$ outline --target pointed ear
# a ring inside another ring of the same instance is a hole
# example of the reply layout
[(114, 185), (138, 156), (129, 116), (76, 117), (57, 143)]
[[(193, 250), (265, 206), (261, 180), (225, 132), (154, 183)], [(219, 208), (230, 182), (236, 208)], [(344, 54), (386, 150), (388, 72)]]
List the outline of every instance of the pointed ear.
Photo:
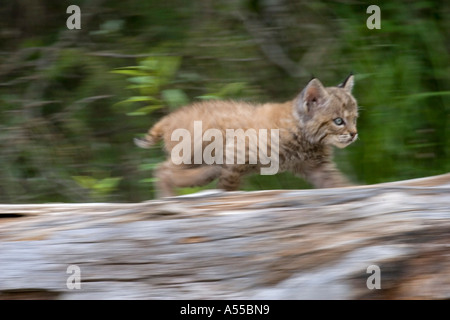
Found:
[(344, 82), (338, 85), (339, 88), (343, 88), (344, 89), (348, 92), (351, 93), (352, 90), (354, 85), (354, 77), (353, 73), (350, 73), (348, 77), (344, 80)]
[(316, 77), (309, 81), (309, 82), (300, 95), (300, 104), (299, 108), (303, 108), (304, 111), (308, 112), (315, 108), (318, 105), (322, 103), (327, 98), (328, 94), (322, 84)]

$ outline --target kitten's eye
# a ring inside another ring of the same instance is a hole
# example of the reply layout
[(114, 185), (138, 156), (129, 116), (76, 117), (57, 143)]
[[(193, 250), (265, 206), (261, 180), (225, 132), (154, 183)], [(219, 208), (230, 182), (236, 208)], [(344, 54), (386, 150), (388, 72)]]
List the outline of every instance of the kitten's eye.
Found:
[(344, 124), (344, 120), (342, 118), (338, 117), (339, 118), (336, 118), (333, 120), (336, 125), (340, 126)]

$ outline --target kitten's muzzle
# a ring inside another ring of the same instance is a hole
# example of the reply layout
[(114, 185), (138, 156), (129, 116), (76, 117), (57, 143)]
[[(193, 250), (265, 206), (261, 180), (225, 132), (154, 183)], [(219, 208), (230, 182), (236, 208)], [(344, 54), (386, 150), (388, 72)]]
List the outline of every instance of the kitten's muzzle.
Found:
[(346, 135), (341, 137), (340, 142), (345, 144), (348, 145), (352, 143), (357, 140), (358, 136), (357, 132), (350, 132)]
[(349, 137), (347, 141), (347, 144), (350, 144), (357, 140), (358, 136), (357, 132), (350, 132), (349, 135)]

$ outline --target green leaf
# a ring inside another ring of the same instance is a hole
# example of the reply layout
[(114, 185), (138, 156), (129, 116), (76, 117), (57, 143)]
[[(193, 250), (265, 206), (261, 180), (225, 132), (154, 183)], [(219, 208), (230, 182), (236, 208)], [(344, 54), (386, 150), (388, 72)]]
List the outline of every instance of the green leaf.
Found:
[(133, 84), (135, 85), (130, 85), (126, 86), (126, 89), (150, 89), (156, 92), (157, 92), (157, 88), (153, 85), (145, 84)]
[(156, 70), (158, 67), (158, 62), (157, 57), (149, 57), (140, 61), (140, 67), (147, 70)]
[(131, 77), (127, 79), (130, 82), (137, 84), (156, 85), (160, 84), (159, 83), (159, 81), (157, 77), (146, 75), (148, 76), (141, 76)]
[(246, 83), (242, 82), (237, 82), (233, 83), (230, 83), (222, 87), (219, 92), (211, 93), (204, 95), (198, 96), (197, 98), (204, 100), (211, 100), (229, 98), (237, 97), (241, 95), (246, 86)]
[(154, 111), (163, 107), (162, 105), (150, 105), (136, 110), (132, 112), (127, 113), (128, 116), (137, 116), (146, 115)]
[(95, 184), (97, 183), (97, 179), (94, 178), (89, 176), (72, 176), (73, 179), (82, 187), (88, 189), (90, 189), (94, 188)]
[(188, 104), (189, 100), (187, 96), (182, 90), (178, 89), (166, 89), (168, 90), (163, 90), (161, 93), (163, 100), (172, 108), (177, 108), (184, 105)]
[(110, 178), (105, 178), (99, 181), (94, 185), (93, 189), (99, 192), (104, 193), (108, 193), (115, 189), (119, 183), (122, 179), (122, 177), (114, 177)]
[(139, 170), (145, 171), (150, 170), (151, 170), (155, 169), (158, 165), (158, 163), (143, 163), (145, 164), (141, 164), (138, 166)]
[(181, 62), (181, 58), (177, 56), (173, 56), (169, 57), (170, 56), (166, 57), (161, 57), (159, 61), (159, 66), (158, 70), (161, 77), (162, 76), (168, 78), (173, 77), (178, 70)]
[(134, 96), (116, 103), (114, 105), (116, 106), (124, 104), (132, 103), (136, 102), (149, 101), (159, 101), (159, 100), (153, 97), (149, 96)]
[(218, 96), (223, 97), (231, 97), (240, 95), (244, 89), (246, 85), (244, 82), (234, 82), (236, 83), (231, 83), (226, 85), (222, 88), (218, 94)]
[[(144, 76), (148, 74), (139, 70), (135, 70), (137, 69), (133, 67), (133, 68), (133, 69), (122, 68), (110, 71), (110, 73), (122, 74), (126, 75), (135, 76)], [(128, 67), (128, 68), (132, 68), (132, 67)]]
[(125, 21), (116, 19), (117, 20), (109, 20), (101, 24), (100, 28), (108, 32), (112, 32), (119, 31), (123, 28)]

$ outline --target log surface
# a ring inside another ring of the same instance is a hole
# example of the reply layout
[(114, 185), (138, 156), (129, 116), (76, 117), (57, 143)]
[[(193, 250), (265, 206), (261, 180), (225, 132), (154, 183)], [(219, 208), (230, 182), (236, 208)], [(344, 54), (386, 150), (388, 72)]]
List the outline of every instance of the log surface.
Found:
[[(107, 203), (0, 205), (0, 299), (423, 299), (450, 299), (450, 174), (434, 177), (361, 187), (307, 190), (283, 190), (227, 193), (215, 190), (187, 196), (129, 204)], [(379, 266), (381, 289), (369, 289), (366, 284), (371, 273), (366, 270), (372, 265)], [(68, 267), (74, 265), (80, 270), (81, 289), (70, 289)]]

